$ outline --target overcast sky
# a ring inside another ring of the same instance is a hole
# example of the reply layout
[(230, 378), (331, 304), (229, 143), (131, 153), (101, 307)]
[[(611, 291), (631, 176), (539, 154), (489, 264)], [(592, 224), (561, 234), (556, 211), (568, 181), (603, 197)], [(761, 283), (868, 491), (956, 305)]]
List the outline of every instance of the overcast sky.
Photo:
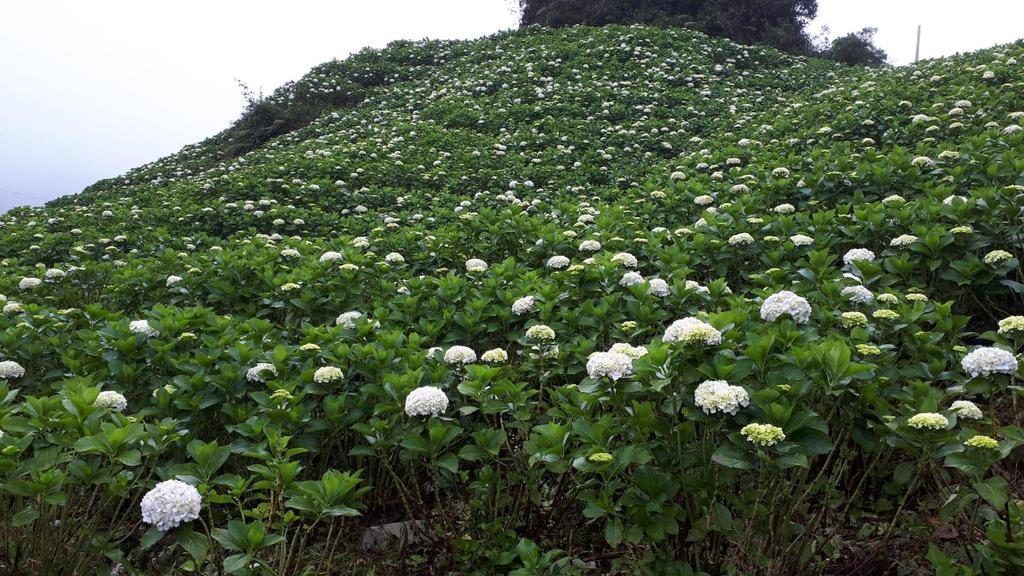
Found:
[[(343, 57), (366, 46), (382, 47), (394, 39), (473, 38), (517, 25), (509, 0), (298, 0), (282, 1), (239, 0), (0, 0), (0, 213), (16, 205), (35, 204), (78, 191), (100, 178), (115, 176), (220, 131), (239, 115), (243, 102), (235, 78), (267, 93), (286, 81), (297, 79), (316, 63)], [(833, 37), (871, 25), (879, 29), (876, 41), (897, 65), (912, 62), (917, 24), (923, 25), (921, 58), (935, 57), (1012, 41), (1024, 34), (1024, 0), (819, 0), (819, 16), (811, 30), (827, 24)]]

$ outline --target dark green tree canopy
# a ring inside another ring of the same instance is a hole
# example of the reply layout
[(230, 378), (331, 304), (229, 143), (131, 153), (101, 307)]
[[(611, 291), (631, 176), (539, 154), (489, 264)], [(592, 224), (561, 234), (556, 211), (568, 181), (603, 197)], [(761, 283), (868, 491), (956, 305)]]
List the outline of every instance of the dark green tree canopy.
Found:
[(788, 52), (806, 53), (812, 50), (812, 42), (804, 27), (817, 13), (817, 0), (520, 0), (521, 25), (537, 24), (549, 27), (564, 27), (578, 24), (593, 25), (641, 23), (655, 25), (686, 26), (700, 30), (710, 35), (726, 37), (743, 44), (767, 44)]
[(825, 55), (834, 60), (852, 65), (880, 66), (888, 60), (886, 52), (874, 44), (874, 35), (877, 31), (877, 28), (867, 27), (855, 33), (851, 33), (833, 40)]

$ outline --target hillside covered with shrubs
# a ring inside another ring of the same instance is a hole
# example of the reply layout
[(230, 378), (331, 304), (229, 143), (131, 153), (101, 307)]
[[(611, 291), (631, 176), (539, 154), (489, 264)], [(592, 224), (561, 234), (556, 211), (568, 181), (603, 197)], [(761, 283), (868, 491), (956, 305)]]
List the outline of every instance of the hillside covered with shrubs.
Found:
[(1024, 343), (1024, 43), (905, 66), (869, 70), (747, 46), (681, 29), (609, 26), (519, 30), (470, 41), (403, 42), (321, 66), (251, 106), (241, 120), (220, 135), (41, 207), (18, 207), (0, 218), (0, 574), (368, 574), (563, 575), (1020, 574), (1024, 563), (1024, 481), (1018, 353)]

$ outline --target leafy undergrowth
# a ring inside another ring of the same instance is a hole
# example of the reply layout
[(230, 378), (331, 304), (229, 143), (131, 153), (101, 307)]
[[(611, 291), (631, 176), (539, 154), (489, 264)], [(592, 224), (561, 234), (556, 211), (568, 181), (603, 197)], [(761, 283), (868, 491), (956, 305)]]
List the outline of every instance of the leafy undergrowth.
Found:
[[(1017, 574), (1024, 564), (1019, 369), (1015, 355), (1024, 341), (1022, 203), (1024, 192), (1024, 47), (1019, 43), (907, 67), (869, 70), (804, 59), (673, 29), (580, 27), (552, 32), (530, 28), (467, 42), (408, 42), (325, 65), (271, 96), (270, 105), (313, 99), (333, 108), (303, 127), (241, 144), (230, 131), (43, 207), (13, 209), (0, 222), (0, 572), (23, 574), (760, 574)], [(412, 542), (361, 546), (367, 528), (418, 521)]]

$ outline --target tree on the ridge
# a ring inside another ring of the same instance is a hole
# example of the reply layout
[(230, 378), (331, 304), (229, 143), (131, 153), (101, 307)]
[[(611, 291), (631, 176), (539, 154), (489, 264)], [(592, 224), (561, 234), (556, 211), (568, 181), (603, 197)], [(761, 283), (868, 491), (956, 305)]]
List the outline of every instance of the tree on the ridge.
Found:
[(743, 44), (768, 44), (787, 52), (809, 52), (813, 46), (804, 26), (817, 15), (817, 0), (520, 0), (520, 25), (537, 24), (550, 27), (561, 27), (579, 24), (593, 25), (641, 23), (655, 25), (687, 26), (701, 30), (710, 35), (726, 37)]
[(885, 51), (875, 45), (873, 41), (877, 28), (867, 27), (855, 33), (851, 33), (833, 40), (825, 55), (834, 60), (852, 65), (880, 66), (887, 61), (887, 55)]

